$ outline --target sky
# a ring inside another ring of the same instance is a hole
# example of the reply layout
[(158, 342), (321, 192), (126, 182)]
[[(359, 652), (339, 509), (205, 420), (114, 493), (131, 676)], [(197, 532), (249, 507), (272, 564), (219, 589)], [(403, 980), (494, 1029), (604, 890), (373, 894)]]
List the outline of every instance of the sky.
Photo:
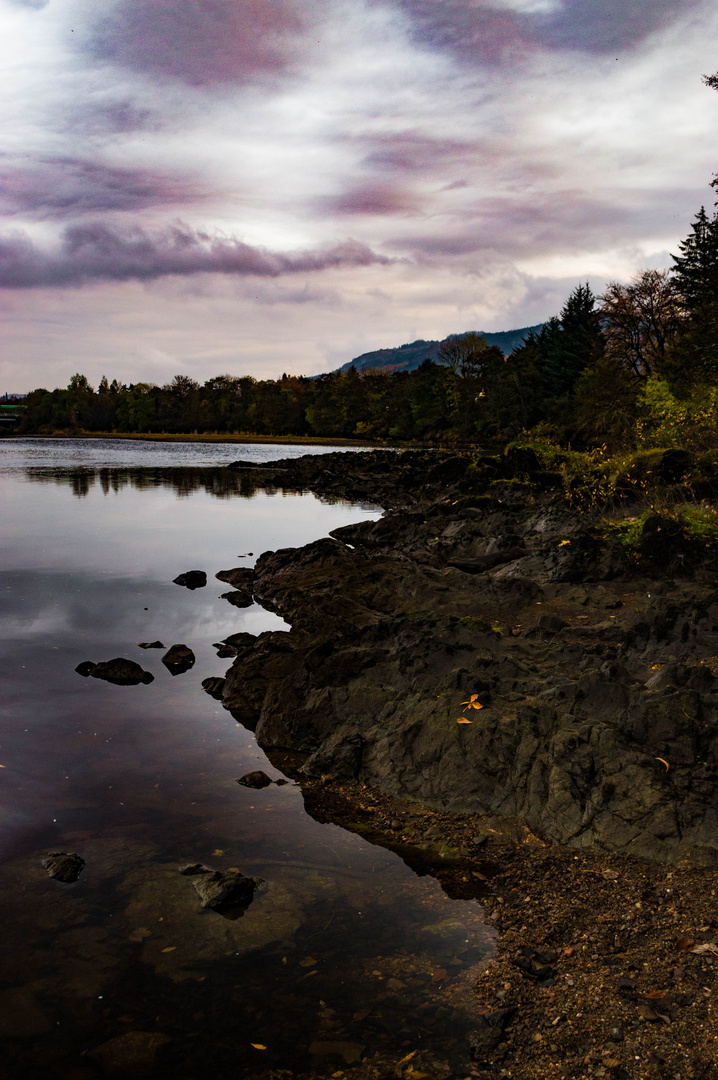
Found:
[(718, 167), (718, 97), (700, 78), (718, 69), (718, 7), (713, 0), (102, 0), (0, 0), (0, 393), (66, 385), (73, 374), (166, 384), (178, 373), (203, 381), (222, 373), (269, 378), (329, 371), (363, 352), (470, 330), (498, 331), (535, 324), (557, 314), (574, 286), (588, 280), (595, 293), (648, 267), (666, 268), (700, 206), (715, 203), (710, 183)]

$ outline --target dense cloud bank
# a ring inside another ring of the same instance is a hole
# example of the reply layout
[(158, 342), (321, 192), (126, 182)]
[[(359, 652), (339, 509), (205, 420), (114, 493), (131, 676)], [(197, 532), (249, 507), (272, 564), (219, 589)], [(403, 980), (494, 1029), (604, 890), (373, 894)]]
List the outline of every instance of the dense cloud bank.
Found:
[[(286, 361), (282, 328), (291, 321), (296, 370), (317, 370), (394, 341), (441, 338), (472, 325), (497, 330), (544, 321), (558, 292), (589, 278), (596, 290), (647, 265), (662, 267), (702, 200), (715, 165), (712, 148), (718, 98), (700, 82), (714, 68), (718, 10), (709, 0), (378, 0), (127, 0), (89, 6), (84, 1), (0, 0), (0, 115), (5, 136), (0, 161), (0, 286), (14, 294), (5, 308), (3, 376), (15, 390), (29, 363), (64, 365), (66, 356), (108, 356), (108, 368), (147, 354), (208, 366), (192, 373), (207, 377), (223, 363), (233, 336), (241, 335), (246, 363), (281, 370)], [(133, 327), (126, 318), (128, 284), (190, 279), (181, 302), (192, 305), (192, 346), (178, 358), (174, 320), (156, 302), (131, 300), (144, 313)], [(226, 279), (273, 279), (306, 274), (313, 279), (284, 294), (251, 288), (222, 304)], [(47, 312), (61, 288), (68, 288), (62, 319), (51, 319), (51, 337), (38, 318), (38, 293)], [(261, 309), (270, 301), (277, 315), (268, 326)], [(102, 340), (94, 326), (115, 326)]]

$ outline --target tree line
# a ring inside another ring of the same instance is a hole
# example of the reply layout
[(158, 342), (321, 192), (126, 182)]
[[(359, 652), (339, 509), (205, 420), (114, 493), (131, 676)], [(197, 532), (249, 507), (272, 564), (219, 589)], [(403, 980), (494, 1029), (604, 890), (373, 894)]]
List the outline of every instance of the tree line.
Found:
[(483, 443), (525, 436), (579, 446), (607, 445), (610, 449), (641, 444), (714, 444), (718, 439), (718, 215), (701, 208), (669, 271), (644, 270), (628, 283), (611, 282), (602, 295), (595, 297), (587, 283), (576, 286), (560, 312), (507, 356), (474, 333), (451, 336), (441, 346), (438, 364), (428, 359), (413, 372), (384, 371), (332, 373), (313, 378), (285, 375), (276, 380), (256, 380), (250, 376), (218, 375), (202, 384), (183, 374), (162, 387), (145, 382), (125, 385), (104, 378), (95, 390), (84, 375), (74, 375), (66, 389), (38, 389), (28, 394), (20, 433), (66, 432), (215, 433)]

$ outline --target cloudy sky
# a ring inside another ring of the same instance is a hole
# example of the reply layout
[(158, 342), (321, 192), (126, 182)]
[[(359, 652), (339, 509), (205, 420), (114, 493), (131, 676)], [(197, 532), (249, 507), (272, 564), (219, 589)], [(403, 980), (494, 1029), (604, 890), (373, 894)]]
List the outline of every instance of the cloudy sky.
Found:
[(718, 166), (718, 96), (700, 81), (718, 68), (718, 7), (713, 0), (102, 0), (0, 0), (0, 393), (66, 385), (72, 373), (165, 383), (179, 372), (202, 380), (223, 372), (269, 377), (329, 370), (366, 350), (472, 329), (499, 330), (536, 323), (556, 313), (577, 282), (588, 280), (596, 291), (647, 266), (666, 266), (700, 205), (714, 202), (709, 183)]

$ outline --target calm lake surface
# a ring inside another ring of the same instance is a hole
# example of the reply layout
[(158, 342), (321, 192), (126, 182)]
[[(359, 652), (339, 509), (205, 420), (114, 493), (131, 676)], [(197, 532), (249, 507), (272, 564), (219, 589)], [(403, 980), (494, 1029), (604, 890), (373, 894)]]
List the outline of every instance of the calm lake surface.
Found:
[[(364, 1055), (421, 1050), (454, 1067), (467, 1060), (465, 1034), (473, 1025), (470, 986), (494, 939), (476, 902), (449, 900), (432, 877), (416, 877), (397, 856), (333, 825), (316, 823), (304, 810), (301, 789), (293, 783), (252, 791), (235, 780), (254, 768), (280, 778), (247, 730), (200, 688), (204, 677), (224, 675), (232, 660), (219, 659), (212, 644), (236, 632), (287, 628), (280, 618), (256, 606), (239, 610), (220, 596), (229, 589), (213, 577), (219, 570), (251, 565), (263, 550), (305, 544), (344, 524), (379, 515), (375, 508), (321, 501), (311, 494), (247, 491), (219, 465), (235, 459), (264, 461), (328, 449), (307, 447), (0, 439), (0, 647), (2, 651), (0, 721), (0, 919), (0, 1030), (6, 1045), (0, 1076), (90, 1079), (121, 1069), (154, 1076), (240, 1078), (274, 1068), (331, 1075)], [(241, 919), (201, 909), (191, 879), (177, 872), (187, 862), (234, 869), (266, 881)], [(150, 685), (118, 686), (75, 674), (78, 662), (133, 658), (156, 677)], [(78, 852), (87, 862), (78, 882), (67, 885), (48, 877), (41, 863), (50, 851)], [(137, 642), (187, 643), (197, 656), (194, 668), (174, 678), (160, 661), (165, 650), (141, 650)], [(191, 568), (208, 572), (208, 587), (189, 592), (171, 580)]]

